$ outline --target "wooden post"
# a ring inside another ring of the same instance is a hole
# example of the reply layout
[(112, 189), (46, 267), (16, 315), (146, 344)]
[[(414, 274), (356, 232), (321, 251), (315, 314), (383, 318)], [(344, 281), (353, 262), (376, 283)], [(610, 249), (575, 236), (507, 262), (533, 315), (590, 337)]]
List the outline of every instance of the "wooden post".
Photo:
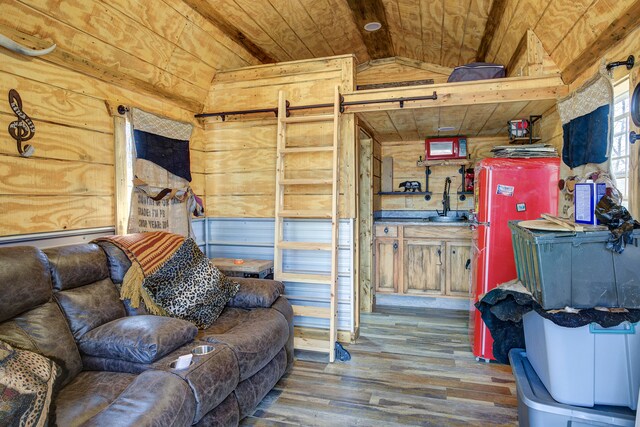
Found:
[(359, 247), (360, 270), (360, 282), (357, 286), (359, 294), (360, 306), (360, 310), (364, 312), (371, 312), (373, 303), (372, 268), (373, 264), (372, 253), (372, 231), (373, 221), (372, 217), (373, 209), (373, 140), (360, 130), (359, 147), (359, 190), (358, 194), (359, 198), (358, 215), (360, 249)]
[[(638, 218), (640, 215), (640, 170), (639, 166), (640, 160), (640, 142), (636, 142), (635, 144), (630, 144), (629, 180), (629, 186), (628, 190), (629, 200), (629, 211), (634, 218)], [(629, 94), (632, 95), (636, 85), (640, 83), (640, 72), (637, 67), (631, 71), (629, 81)], [(634, 130), (636, 133), (640, 132), (640, 128), (634, 125), (633, 121), (630, 118), (629, 123), (629, 131)]]
[(127, 230), (130, 208), (132, 172), (130, 153), (128, 153), (126, 132), (127, 120), (123, 117), (118, 115), (114, 115), (114, 142), (115, 164), (115, 195), (116, 201), (115, 206), (116, 230), (116, 234), (126, 234)]

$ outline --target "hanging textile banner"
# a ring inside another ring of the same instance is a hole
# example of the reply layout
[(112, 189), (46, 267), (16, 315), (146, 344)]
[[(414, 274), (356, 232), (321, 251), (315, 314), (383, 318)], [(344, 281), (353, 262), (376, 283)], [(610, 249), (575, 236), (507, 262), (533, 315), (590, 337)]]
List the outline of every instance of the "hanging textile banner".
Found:
[(160, 166), (173, 174), (183, 178), (191, 182), (189, 147), (189, 141), (193, 128), (191, 124), (176, 121), (160, 117), (150, 113), (134, 108), (132, 112), (132, 119), (136, 152), (136, 158), (148, 160)]
[(189, 156), (189, 140), (192, 130), (192, 125), (162, 118), (138, 109), (132, 109), (133, 132), (135, 145), (134, 177), (128, 232), (133, 233), (149, 231), (166, 231), (187, 236), (193, 236), (191, 224), (191, 212), (194, 211), (195, 197), (189, 185), (191, 178)]
[(589, 163), (602, 163), (607, 161), (609, 146), (611, 126), (611, 105), (613, 101), (613, 88), (609, 79), (605, 76), (599, 74), (575, 92), (558, 102), (557, 108), (561, 119), (563, 131), (563, 147), (562, 158), (564, 163), (572, 169)]

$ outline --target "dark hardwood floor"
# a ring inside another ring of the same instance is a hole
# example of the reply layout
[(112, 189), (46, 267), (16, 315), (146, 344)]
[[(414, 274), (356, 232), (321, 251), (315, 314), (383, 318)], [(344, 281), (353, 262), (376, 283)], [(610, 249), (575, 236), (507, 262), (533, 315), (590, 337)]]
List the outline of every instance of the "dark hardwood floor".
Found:
[(469, 348), (467, 311), (420, 308), (378, 307), (376, 314), (363, 314), (359, 341), (347, 347), (352, 356), (351, 361), (329, 364), (320, 357), (300, 352), (293, 368), (267, 396), (252, 415), (243, 420), (242, 425), (270, 426), (285, 425), (320, 426), (388, 426), (397, 425), (452, 426), (473, 425), (478, 426), (517, 425), (517, 400), (514, 380), (509, 366), (476, 362)]

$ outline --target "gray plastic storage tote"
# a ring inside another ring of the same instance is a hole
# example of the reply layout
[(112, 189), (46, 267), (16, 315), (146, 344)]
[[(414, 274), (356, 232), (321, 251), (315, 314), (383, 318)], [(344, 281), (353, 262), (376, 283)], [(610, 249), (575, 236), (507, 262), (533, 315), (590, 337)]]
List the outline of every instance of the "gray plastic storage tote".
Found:
[(603, 328), (594, 323), (580, 327), (573, 328), (560, 326), (543, 317), (535, 311), (530, 311), (523, 316), (523, 326), (528, 358), (535, 371), (553, 398), (558, 402), (581, 406), (592, 406), (596, 404), (624, 406), (636, 410), (638, 402), (638, 391), (640, 387), (640, 329), (639, 324), (622, 323), (616, 327)]
[(515, 260), (518, 278), (545, 310), (565, 308), (567, 306), (578, 308), (609, 307), (640, 308), (640, 230), (634, 230), (632, 243), (627, 245), (623, 253), (618, 254), (606, 249), (605, 245), (610, 235), (609, 231), (586, 232), (551, 232), (530, 230), (517, 225), (519, 221), (509, 221), (511, 231)]
[(521, 349), (512, 349), (509, 353), (509, 358), (516, 384), (518, 403), (518, 421), (520, 427), (546, 427), (613, 426), (634, 427), (635, 423), (636, 413), (628, 408), (611, 406), (597, 405), (592, 408), (573, 406), (556, 402), (549, 393), (530, 364), (525, 351)]

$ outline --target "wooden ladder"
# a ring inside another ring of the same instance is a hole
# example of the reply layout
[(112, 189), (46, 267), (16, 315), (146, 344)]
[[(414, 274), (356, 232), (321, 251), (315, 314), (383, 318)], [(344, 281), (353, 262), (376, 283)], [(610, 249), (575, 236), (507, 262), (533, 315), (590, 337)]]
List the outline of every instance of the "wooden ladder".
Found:
[[(330, 362), (334, 362), (337, 334), (338, 226), (339, 144), (340, 94), (336, 86), (333, 113), (291, 117), (287, 117), (287, 102), (283, 91), (279, 91), (277, 139), (275, 221), (274, 280), (311, 284), (321, 286), (326, 285), (330, 286), (330, 296), (329, 307), (293, 305), (294, 315), (325, 319), (329, 320), (329, 340), (307, 337), (294, 337), (294, 348), (312, 351), (328, 353)], [(296, 179), (288, 178), (285, 173), (285, 156), (294, 153), (303, 153), (316, 154), (323, 152), (332, 152), (332, 179)], [(285, 189), (290, 186), (308, 186), (326, 185), (332, 188), (331, 210), (285, 209)], [(284, 240), (284, 222), (286, 218), (309, 219), (331, 219), (331, 243), (288, 241)], [(332, 146), (302, 147), (287, 147), (287, 125), (314, 122), (333, 122)], [(331, 252), (331, 267), (329, 275), (299, 271), (289, 272), (283, 270), (283, 250), (326, 251)]]

